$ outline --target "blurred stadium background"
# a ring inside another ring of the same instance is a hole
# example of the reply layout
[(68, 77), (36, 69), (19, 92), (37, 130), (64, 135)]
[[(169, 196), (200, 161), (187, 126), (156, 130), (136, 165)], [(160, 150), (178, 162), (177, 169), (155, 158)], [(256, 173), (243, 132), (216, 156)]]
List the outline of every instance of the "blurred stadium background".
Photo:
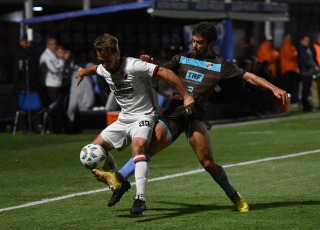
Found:
[[(0, 61), (0, 130), (4, 130), (9, 125), (13, 123), (18, 100), (12, 73), (13, 66), (11, 57), (14, 49), (19, 43), (20, 37), (28, 31), (32, 31), (32, 40), (37, 53), (41, 53), (45, 47), (45, 37), (50, 34), (55, 34), (58, 42), (69, 47), (74, 51), (91, 49), (94, 39), (102, 33), (107, 32), (119, 37), (121, 49), (125, 56), (137, 56), (141, 50), (149, 54), (155, 54), (157, 48), (168, 48), (174, 52), (179, 51), (188, 46), (186, 31), (187, 26), (206, 20), (218, 23), (226, 19), (232, 20), (232, 58), (235, 62), (241, 55), (240, 42), (254, 35), (256, 42), (256, 49), (267, 33), (273, 36), (275, 48), (280, 49), (282, 42), (282, 38), (285, 33), (291, 33), (293, 43), (297, 44), (300, 34), (309, 33), (314, 42), (315, 36), (320, 30), (320, 1), (304, 0), (249, 0), (245, 1), (231, 0), (220, 1), (198, 0), (156, 0), (152, 1), (116, 0), (84, 0), (80, 1), (72, 0), (57, 1), (53, 0), (0, 0), (0, 50), (1, 54)], [(242, 105), (232, 103), (234, 99), (224, 97), (231, 92), (224, 90), (225, 94), (217, 92), (212, 100), (208, 111), (207, 120), (233, 119), (239, 117), (238, 109), (233, 109)], [(105, 123), (105, 119), (98, 115), (100, 119), (96, 126), (100, 126)]]

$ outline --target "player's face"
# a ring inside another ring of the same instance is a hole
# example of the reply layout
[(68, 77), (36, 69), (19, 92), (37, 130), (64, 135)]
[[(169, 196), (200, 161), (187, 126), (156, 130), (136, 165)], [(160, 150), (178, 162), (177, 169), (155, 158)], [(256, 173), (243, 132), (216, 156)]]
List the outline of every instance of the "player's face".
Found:
[(110, 52), (110, 53), (103, 55), (98, 51), (97, 52), (97, 56), (99, 60), (103, 66), (106, 70), (113, 73), (118, 69), (119, 65), (120, 56), (120, 52), (115, 53), (115, 54)]
[(192, 40), (193, 48), (193, 52), (196, 56), (197, 58), (201, 59), (207, 56), (208, 56), (211, 51), (212, 45), (213, 47), (214, 42), (212, 42), (208, 43), (206, 39), (200, 35), (193, 35), (193, 42)]

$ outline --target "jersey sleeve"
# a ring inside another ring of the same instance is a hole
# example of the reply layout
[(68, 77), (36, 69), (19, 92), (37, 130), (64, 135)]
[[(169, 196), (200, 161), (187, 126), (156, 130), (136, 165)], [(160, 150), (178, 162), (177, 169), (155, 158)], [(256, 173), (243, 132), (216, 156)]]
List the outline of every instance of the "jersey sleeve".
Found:
[(138, 59), (134, 59), (133, 61), (131, 73), (132, 75), (143, 76), (148, 76), (152, 78), (156, 76), (159, 68), (159, 66), (155, 64), (142, 61)]
[(101, 64), (97, 66), (96, 71), (97, 75), (104, 76), (104, 72), (107, 71), (103, 68), (102, 64)]
[(241, 77), (246, 73), (246, 71), (230, 62), (231, 61), (226, 60), (222, 63), (221, 72), (221, 76), (222, 80), (224, 78)]

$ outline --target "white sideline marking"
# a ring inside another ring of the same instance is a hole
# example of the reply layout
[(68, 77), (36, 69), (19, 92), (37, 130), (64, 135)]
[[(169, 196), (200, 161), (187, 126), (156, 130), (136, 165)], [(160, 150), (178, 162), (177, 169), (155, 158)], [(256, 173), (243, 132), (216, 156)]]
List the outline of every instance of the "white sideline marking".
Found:
[[(6, 211), (23, 208), (51, 202), (70, 198), (78, 196), (86, 195), (105, 191), (110, 190), (109, 188), (103, 188), (105, 189), (90, 190), (90, 191), (71, 194), (54, 198), (49, 199), (45, 199), (38, 201), (28, 203), (21, 205), (9, 207), (0, 209), (0, 212)], [(245, 165), (257, 163), (269, 161), (281, 159), (294, 157), (311, 154), (318, 153), (320, 152), (320, 148), (316, 150), (308, 151), (297, 153), (282, 156), (274, 157), (270, 157), (257, 160), (243, 162), (232, 164), (222, 166), (225, 168)], [(188, 172), (174, 174), (161, 177), (153, 178), (154, 179), (149, 179), (148, 182), (163, 180), (177, 177), (182, 176), (189, 175), (205, 171), (204, 169), (197, 169), (199, 170), (186, 171)], [(134, 182), (130, 184), (134, 185), (136, 183)]]

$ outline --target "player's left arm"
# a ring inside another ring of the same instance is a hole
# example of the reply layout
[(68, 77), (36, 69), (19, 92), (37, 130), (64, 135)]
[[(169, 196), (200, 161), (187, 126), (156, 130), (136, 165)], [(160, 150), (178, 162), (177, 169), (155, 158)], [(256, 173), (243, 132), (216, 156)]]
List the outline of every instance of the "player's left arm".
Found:
[(280, 99), (281, 99), (283, 104), (287, 104), (288, 102), (288, 97), (287, 93), (283, 90), (275, 86), (264, 79), (255, 75), (255, 74), (248, 72), (246, 72), (242, 77), (243, 79), (252, 84), (258, 86), (262, 87), (269, 90), (273, 92), (274, 96), (275, 96)]
[(194, 100), (193, 97), (189, 95), (187, 90), (187, 86), (184, 86), (182, 82), (179, 79), (171, 70), (161, 67), (159, 67), (158, 71), (156, 76), (159, 77), (163, 78), (165, 80), (180, 93), (184, 100), (184, 107), (188, 109), (189, 110), (191, 110), (194, 104)]

